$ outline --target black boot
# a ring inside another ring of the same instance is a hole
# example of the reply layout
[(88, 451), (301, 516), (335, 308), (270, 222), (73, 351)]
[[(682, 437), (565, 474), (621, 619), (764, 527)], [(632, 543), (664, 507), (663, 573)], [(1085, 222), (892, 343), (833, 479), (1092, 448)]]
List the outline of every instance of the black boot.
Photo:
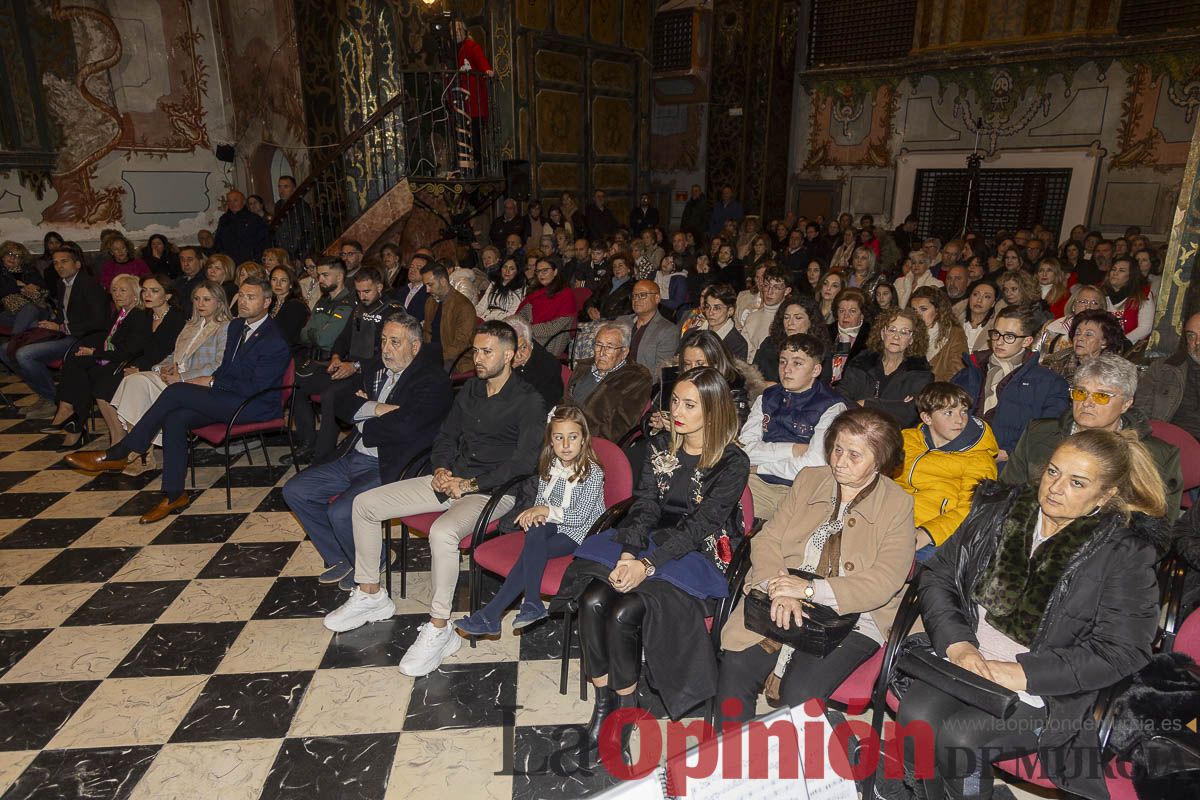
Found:
[[(621, 753), (623, 761), (626, 765), (632, 765), (633, 762), (630, 749), (631, 738), (635, 728), (634, 724), (626, 724), (622, 729), (620, 739)], [(635, 687), (634, 691), (626, 695), (617, 695), (617, 708), (622, 709), (636, 708), (638, 704), (637, 691)]]
[(602, 725), (610, 713), (617, 708), (618, 695), (608, 686), (594, 687), (595, 701), (593, 713), (586, 730), (586, 737), (590, 747), (594, 749), (598, 746)]

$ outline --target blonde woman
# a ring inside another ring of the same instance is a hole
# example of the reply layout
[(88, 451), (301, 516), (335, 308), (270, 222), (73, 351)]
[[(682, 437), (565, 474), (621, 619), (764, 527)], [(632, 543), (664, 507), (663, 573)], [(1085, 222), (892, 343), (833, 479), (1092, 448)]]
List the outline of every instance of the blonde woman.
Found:
[[(121, 425), (112, 431), (112, 444), (118, 443), (149, 409), (169, 384), (212, 375), (223, 359), (228, 325), (231, 317), (222, 286), (214, 281), (206, 280), (195, 287), (192, 293), (193, 315), (176, 338), (174, 353), (147, 370), (125, 375), (111, 401)], [(153, 449), (140, 460), (133, 461), (127, 471), (135, 474), (154, 467)], [(154, 443), (161, 446), (161, 435)]]
[(1047, 257), (1039, 261), (1036, 272), (1036, 282), (1040, 291), (1041, 298), (1049, 307), (1051, 315), (1056, 319), (1062, 316), (1071, 297), (1068, 285), (1068, 278), (1057, 258)]
[(236, 269), (233, 261), (229, 256), (222, 254), (212, 254), (205, 260), (205, 275), (208, 280), (216, 283), (221, 286), (224, 292), (227, 306), (231, 306), (237, 293), (237, 285), (234, 279)]

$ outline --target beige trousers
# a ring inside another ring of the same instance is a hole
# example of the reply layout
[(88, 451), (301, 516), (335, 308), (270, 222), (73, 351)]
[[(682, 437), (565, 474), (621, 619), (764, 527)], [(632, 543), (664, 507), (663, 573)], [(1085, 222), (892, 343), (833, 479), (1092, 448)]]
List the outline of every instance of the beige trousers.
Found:
[[(355, 549), (355, 581), (360, 584), (379, 583), (382, 551), (382, 521), (418, 514), (445, 511), (430, 527), (428, 534), (431, 552), (432, 582), (431, 617), (438, 619), (450, 619), (459, 572), (460, 542), (472, 533), (476, 520), (489, 498), (489, 494), (472, 494), (457, 500), (440, 501), (431, 487), (432, 476), (425, 476), (384, 485), (355, 497), (352, 514)], [(512, 496), (504, 496), (498, 504), (495, 513), (497, 518), (511, 509), (515, 501)]]
[(754, 516), (764, 520), (770, 520), (779, 506), (790, 491), (791, 486), (769, 483), (763, 480), (756, 474), (750, 474), (748, 484), (753, 499), (754, 509)]

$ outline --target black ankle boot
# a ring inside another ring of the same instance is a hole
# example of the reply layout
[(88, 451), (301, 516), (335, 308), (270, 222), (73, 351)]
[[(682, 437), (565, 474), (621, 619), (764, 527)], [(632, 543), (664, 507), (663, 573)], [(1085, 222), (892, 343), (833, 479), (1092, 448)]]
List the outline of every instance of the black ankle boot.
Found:
[(591, 748), (595, 749), (598, 745), (602, 726), (609, 714), (617, 708), (618, 696), (609, 686), (594, 687), (595, 701), (593, 713), (586, 730), (586, 736)]
[[(623, 762), (628, 765), (633, 764), (630, 748), (631, 738), (635, 728), (634, 724), (626, 724), (621, 731), (620, 743)], [(617, 708), (624, 709), (637, 708), (638, 704), (637, 691), (636, 690), (627, 695), (617, 695)]]

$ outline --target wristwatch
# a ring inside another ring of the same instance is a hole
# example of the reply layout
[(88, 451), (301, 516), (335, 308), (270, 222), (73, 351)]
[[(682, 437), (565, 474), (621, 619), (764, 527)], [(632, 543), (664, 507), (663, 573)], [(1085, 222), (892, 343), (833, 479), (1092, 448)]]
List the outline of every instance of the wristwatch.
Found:
[(811, 600), (815, 594), (814, 584), (810, 580), (808, 584), (803, 591), (805, 600)]
[(639, 559), (640, 563), (644, 566), (646, 578), (654, 575), (656, 571), (656, 566), (645, 557)]
[(359, 361), (355, 361), (351, 364), (356, 372), (361, 372), (361, 362)]

